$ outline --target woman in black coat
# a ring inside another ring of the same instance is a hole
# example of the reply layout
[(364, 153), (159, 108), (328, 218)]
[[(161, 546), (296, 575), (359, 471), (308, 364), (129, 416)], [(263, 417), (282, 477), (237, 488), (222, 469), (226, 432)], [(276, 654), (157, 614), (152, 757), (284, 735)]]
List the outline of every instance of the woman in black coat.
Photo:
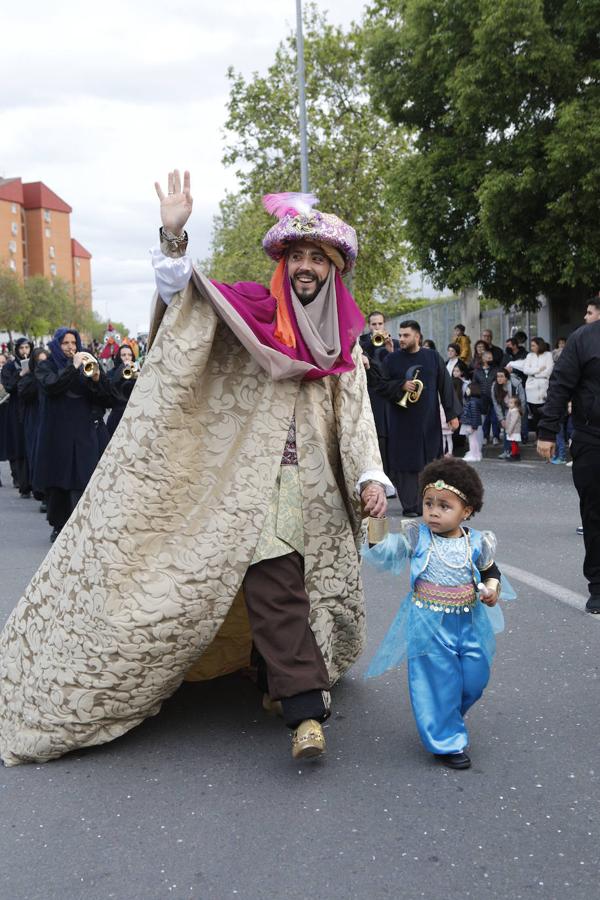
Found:
[(7, 402), (6, 424), (6, 443), (5, 452), (10, 464), (14, 487), (18, 488), (22, 498), (29, 498), (31, 487), (29, 481), (25, 453), (25, 445), (18, 389), (20, 378), (25, 375), (28, 369), (28, 359), (33, 348), (32, 343), (26, 338), (19, 338), (15, 344), (15, 358), (2, 366), (1, 377), (2, 385), (11, 398)]
[(30, 356), (29, 371), (19, 379), (18, 390), (21, 420), (23, 425), (26, 463), (28, 475), (28, 482), (31, 486), (35, 497), (42, 502), (41, 512), (46, 512), (43, 490), (37, 485), (35, 468), (41, 413), (45, 397), (35, 376), (35, 369), (38, 364), (48, 359), (48, 351), (43, 347), (36, 347)]
[[(111, 382), (115, 396), (113, 405), (107, 421), (107, 427), (111, 438), (114, 433), (121, 419), (136, 381), (137, 373), (134, 369), (135, 361), (132, 348), (128, 344), (124, 344), (119, 348), (118, 355), (115, 359), (116, 366), (111, 371), (108, 376)], [(127, 378), (127, 370), (132, 372)]]
[(109, 440), (109, 436), (103, 417), (106, 408), (113, 404), (113, 392), (106, 376), (97, 366), (92, 377), (86, 377), (83, 371), (84, 354), (79, 333), (72, 328), (58, 328), (49, 346), (50, 358), (36, 366), (35, 374), (45, 396), (40, 426), (36, 465), (36, 481), (45, 491), (48, 508), (48, 520), (54, 529), (50, 540), (54, 540), (70, 516), (86, 486)]
[[(7, 419), (9, 395), (0, 381), (0, 461), (8, 460), (6, 442), (7, 444)], [(5, 354), (0, 353), (0, 372), (8, 360)], [(2, 487), (2, 481), (0, 477), (0, 487)]]

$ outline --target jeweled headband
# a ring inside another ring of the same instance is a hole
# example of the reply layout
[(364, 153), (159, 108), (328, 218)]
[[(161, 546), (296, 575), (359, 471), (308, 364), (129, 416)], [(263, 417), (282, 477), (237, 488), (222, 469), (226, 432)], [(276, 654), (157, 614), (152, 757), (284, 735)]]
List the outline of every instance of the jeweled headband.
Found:
[(470, 505), (467, 496), (461, 491), (455, 487), (446, 483), (443, 479), (439, 479), (424, 486), (423, 495), (430, 488), (437, 490), (447, 490), (452, 492), (458, 496), (465, 504)]

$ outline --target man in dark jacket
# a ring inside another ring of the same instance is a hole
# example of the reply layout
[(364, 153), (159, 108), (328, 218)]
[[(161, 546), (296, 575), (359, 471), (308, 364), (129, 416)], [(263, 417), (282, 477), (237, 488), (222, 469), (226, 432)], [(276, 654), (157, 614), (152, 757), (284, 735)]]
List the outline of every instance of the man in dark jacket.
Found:
[[(421, 330), (417, 321), (407, 320), (400, 324), (399, 336), (400, 350), (389, 353), (381, 365), (380, 376), (374, 385), (376, 390), (390, 401), (390, 425), (388, 446), (391, 471), (390, 478), (396, 489), (405, 516), (414, 517), (422, 515), (422, 499), (418, 487), (419, 474), (430, 461), (443, 456), (440, 405), (443, 409), (449, 426), (454, 430), (458, 428), (462, 407), (457, 398), (443, 359), (436, 351), (421, 347)], [(418, 382), (422, 383), (423, 389), (417, 400)], [(398, 405), (408, 392), (405, 405)]]
[(374, 390), (373, 381), (368, 375), (372, 361), (380, 365), (389, 353), (400, 349), (399, 341), (391, 338), (386, 329), (384, 314), (378, 311), (373, 311), (368, 318), (369, 332), (360, 336), (359, 340), (363, 355), (363, 361), (367, 374), (368, 391), (377, 433), (384, 471), (390, 477), (390, 468), (388, 456), (389, 410), (389, 401)]
[(494, 367), (498, 368), (499, 367), (503, 358), (503, 352), (501, 347), (493, 344), (493, 332), (489, 329), (484, 329), (481, 334), (481, 339), (486, 342), (492, 354)]
[(539, 424), (537, 449), (540, 456), (550, 460), (554, 454), (555, 440), (568, 405), (571, 399), (574, 431), (571, 447), (573, 462), (573, 480), (579, 495), (585, 547), (584, 574), (588, 581), (590, 596), (586, 605), (587, 612), (600, 614), (600, 319), (580, 328), (570, 336), (552, 372), (547, 397)]

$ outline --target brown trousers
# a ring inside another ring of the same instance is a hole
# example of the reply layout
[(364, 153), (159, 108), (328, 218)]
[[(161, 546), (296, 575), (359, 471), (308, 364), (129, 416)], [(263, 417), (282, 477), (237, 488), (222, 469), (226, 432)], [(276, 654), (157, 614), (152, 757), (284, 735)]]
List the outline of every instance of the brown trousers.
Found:
[(322, 717), (320, 710), (323, 705), (322, 692), (330, 690), (329, 676), (323, 657), (309, 623), (310, 604), (304, 582), (304, 560), (299, 553), (293, 552), (284, 556), (262, 561), (249, 567), (244, 578), (243, 587), (254, 645), (265, 663), (270, 698), (284, 700), (302, 695), (316, 695), (309, 705), (316, 706), (314, 715), (303, 715), (302, 718)]

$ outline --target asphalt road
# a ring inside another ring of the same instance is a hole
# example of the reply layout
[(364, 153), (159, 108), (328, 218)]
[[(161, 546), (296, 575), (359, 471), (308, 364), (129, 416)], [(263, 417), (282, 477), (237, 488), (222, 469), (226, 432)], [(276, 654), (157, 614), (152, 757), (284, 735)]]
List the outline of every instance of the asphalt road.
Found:
[[(237, 677), (182, 687), (158, 715), (118, 741), (47, 764), (0, 769), (0, 900), (105, 900), (162, 900), (166, 898), (320, 898), (476, 898), (595, 898), (599, 896), (599, 703), (600, 622), (583, 612), (582, 541), (576, 536), (577, 502), (569, 470), (530, 460), (520, 465), (492, 460), (479, 464), (486, 488), (485, 508), (473, 524), (497, 531), (500, 561), (528, 574), (530, 584), (511, 578), (520, 598), (505, 610), (507, 630), (501, 635), (490, 688), (469, 715), (473, 769), (457, 773), (439, 766), (420, 746), (410, 711), (404, 671), (366, 682), (361, 678), (369, 658), (390, 621), (408, 581), (365, 571), (370, 644), (360, 662), (333, 692), (335, 712), (327, 726), (328, 756), (301, 767), (291, 761), (288, 734), (279, 721), (264, 715), (252, 683)], [(4, 620), (48, 548), (48, 527), (33, 501), (20, 501), (12, 487), (0, 488), (0, 618)], [(558, 595), (570, 593), (570, 606), (547, 593), (549, 581)], [(545, 579), (543, 591), (530, 577)]]

